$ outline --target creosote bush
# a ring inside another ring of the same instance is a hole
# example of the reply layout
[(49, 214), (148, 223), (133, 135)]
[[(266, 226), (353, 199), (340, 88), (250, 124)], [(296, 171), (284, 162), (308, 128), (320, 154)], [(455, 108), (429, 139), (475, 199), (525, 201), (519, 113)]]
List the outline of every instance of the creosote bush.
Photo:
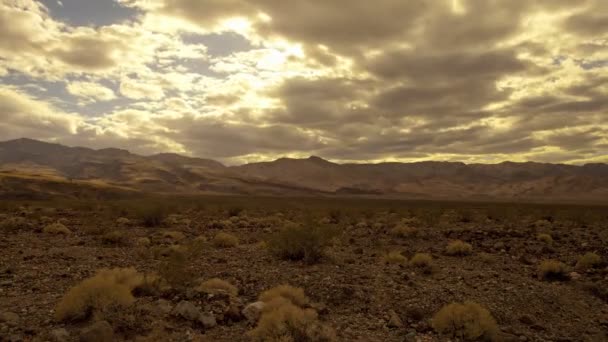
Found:
[(464, 242), (460, 240), (454, 240), (449, 243), (446, 248), (446, 253), (447, 255), (456, 256), (463, 256), (470, 255), (472, 252), (472, 248), (471, 244)]
[(481, 339), (492, 340), (498, 331), (497, 323), (488, 310), (476, 303), (472, 302), (467, 302), (463, 303), (452, 303), (445, 306), (435, 314), (432, 320), (432, 326), (438, 333), (447, 335), (453, 338), (464, 340), (473, 341)]
[(568, 267), (563, 263), (557, 260), (553, 260), (544, 260), (539, 264), (538, 269), (538, 278), (546, 280), (568, 280)]
[(409, 263), (411, 267), (412, 266), (422, 270), (425, 273), (431, 273), (433, 269), (433, 260), (431, 255), (426, 253), (416, 253), (412, 258)]
[(284, 260), (303, 260), (309, 263), (313, 263), (317, 262), (325, 255), (325, 251), (332, 239), (336, 234), (335, 230), (327, 226), (305, 225), (289, 224), (271, 236), (267, 243), (269, 251)]
[(548, 245), (552, 245), (553, 243), (553, 239), (550, 234), (542, 233), (537, 235), (537, 240), (542, 242)]
[(234, 297), (238, 296), (238, 289), (234, 286), (228, 282), (218, 278), (212, 278), (201, 283), (196, 289), (197, 291), (206, 293), (211, 294), (221, 294), (223, 293), (228, 294)]
[(396, 251), (391, 251), (383, 256), (383, 259), (385, 263), (392, 264), (398, 264), (403, 265), (407, 263), (407, 258), (400, 253), (402, 252)]
[(268, 290), (260, 295), (260, 301), (264, 302), (264, 307), (260, 318), (255, 328), (247, 334), (254, 340), (252, 341), (267, 342), (281, 342), (288, 341), (311, 342), (315, 341), (324, 342), (331, 342), (336, 340), (336, 336), (334, 330), (327, 326), (319, 322), (317, 312), (313, 309), (303, 307), (309, 302), (302, 289), (293, 287), (286, 285), (282, 285), (276, 288)]
[(43, 233), (49, 234), (60, 235), (69, 235), (72, 233), (66, 226), (61, 223), (55, 223), (45, 226), (43, 229)]
[(231, 234), (223, 232), (219, 232), (219, 233), (215, 235), (212, 241), (212, 243), (215, 247), (226, 248), (236, 247), (239, 243), (239, 241), (237, 237)]
[(601, 258), (598, 254), (591, 252), (589, 252), (579, 258), (575, 267), (576, 267), (577, 270), (585, 271), (598, 265), (602, 262)]
[(132, 291), (144, 284), (144, 277), (133, 268), (117, 268), (115, 269), (102, 269), (94, 276), (83, 281), (69, 290), (60, 301), (55, 310), (55, 319), (59, 321), (87, 319), (92, 314), (99, 313), (117, 306), (122, 307), (128, 306), (132, 304), (134, 300)]
[(161, 225), (167, 217), (169, 212), (168, 208), (164, 205), (160, 203), (144, 203), (136, 208), (136, 213), (139, 218), (142, 222), (145, 227), (156, 227)]

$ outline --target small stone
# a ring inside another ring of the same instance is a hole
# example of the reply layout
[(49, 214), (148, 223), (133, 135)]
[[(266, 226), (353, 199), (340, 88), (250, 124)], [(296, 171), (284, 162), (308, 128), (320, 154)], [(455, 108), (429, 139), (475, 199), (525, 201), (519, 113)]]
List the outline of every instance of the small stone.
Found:
[(60, 329), (55, 329), (50, 332), (51, 341), (54, 342), (65, 342), (69, 341), (70, 336), (68, 331), (67, 330), (63, 328), (58, 328)]
[(207, 313), (201, 313), (199, 316), (198, 321), (206, 328), (212, 328), (216, 326), (217, 324), (215, 317), (211, 314)]
[(403, 323), (401, 319), (397, 313), (393, 310), (390, 310), (389, 312), (389, 316), (388, 327), (391, 328), (401, 328), (403, 325)]
[(106, 321), (99, 321), (81, 330), (80, 337), (80, 342), (110, 342), (114, 341), (114, 332), (112, 326)]
[(417, 335), (416, 332), (409, 332), (405, 337), (405, 342), (415, 342), (417, 341), (416, 336)]
[(194, 321), (198, 320), (201, 315), (201, 310), (189, 301), (181, 301), (173, 310), (173, 314), (177, 316), (181, 317), (187, 320)]
[(257, 301), (249, 304), (242, 310), (242, 313), (245, 317), (250, 323), (256, 323), (261, 315), (261, 313), (265, 305), (265, 303), (261, 301)]

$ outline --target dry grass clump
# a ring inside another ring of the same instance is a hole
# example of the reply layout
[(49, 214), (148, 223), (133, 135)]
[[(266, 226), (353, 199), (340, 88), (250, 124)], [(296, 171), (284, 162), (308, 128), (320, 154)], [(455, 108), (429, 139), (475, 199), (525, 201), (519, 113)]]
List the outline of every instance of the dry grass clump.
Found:
[(248, 333), (253, 341), (268, 342), (284, 342), (289, 341), (314, 342), (312, 341), (327, 342), (336, 341), (336, 336), (334, 330), (318, 321), (317, 311), (302, 306), (309, 302), (302, 289), (284, 285), (275, 288), (267, 291), (260, 296), (260, 300), (264, 302), (264, 309), (256, 327)]
[(414, 227), (402, 224), (400, 224), (391, 230), (391, 233), (393, 236), (406, 238), (409, 237), (414, 237), (418, 235), (418, 229)]
[(432, 326), (438, 333), (447, 335), (453, 338), (472, 341), (482, 339), (491, 340), (498, 331), (497, 323), (488, 310), (476, 303), (472, 302), (466, 302), (464, 303), (452, 303), (445, 306), (435, 314), (432, 320)]
[(220, 294), (225, 293), (235, 297), (238, 295), (238, 289), (234, 286), (228, 282), (218, 278), (212, 278), (200, 284), (196, 289), (197, 291), (206, 293), (211, 294)]
[(55, 314), (55, 319), (59, 321), (86, 319), (91, 315), (117, 306), (122, 307), (128, 306), (133, 303), (134, 299), (132, 291), (141, 286), (144, 282), (144, 277), (133, 268), (118, 268), (114, 269), (105, 269), (101, 270), (94, 276), (83, 281), (69, 290), (56, 307)]
[(49, 234), (60, 235), (70, 235), (72, 232), (63, 224), (58, 222), (53, 224), (48, 225), (43, 228), (43, 233)]
[(403, 265), (407, 263), (407, 258), (400, 253), (402, 252), (396, 251), (391, 251), (383, 256), (383, 259), (385, 263), (392, 264), (398, 264)]
[(589, 252), (579, 258), (575, 267), (578, 270), (584, 271), (594, 267), (602, 263), (601, 257), (597, 254), (592, 252)]
[(553, 243), (553, 239), (551, 235), (545, 233), (541, 233), (537, 235), (537, 240), (542, 242), (548, 245), (552, 245)]
[(125, 242), (126, 238), (125, 233), (122, 231), (116, 230), (103, 234), (101, 238), (102, 243), (108, 245), (115, 245), (122, 244)]
[(124, 217), (121, 217), (116, 220), (116, 224), (120, 225), (121, 226), (127, 226), (131, 223), (129, 219)]
[(472, 245), (468, 243), (464, 242), (460, 240), (455, 240), (450, 242), (447, 246), (445, 251), (447, 255), (456, 256), (463, 256), (470, 255), (472, 252)]
[(553, 260), (544, 260), (539, 264), (538, 269), (538, 278), (546, 280), (564, 280), (568, 279), (568, 267), (563, 263), (557, 260)]
[(280, 258), (287, 260), (303, 260), (309, 263), (314, 263), (320, 260), (325, 254), (326, 249), (335, 235), (335, 231), (326, 226), (320, 226), (289, 224), (284, 227), (279, 231), (273, 234), (267, 243), (269, 250)]
[(425, 273), (431, 273), (433, 269), (433, 260), (431, 255), (426, 253), (416, 253), (409, 262), (409, 265), (420, 269)]
[(219, 232), (219, 233), (215, 235), (212, 241), (213, 246), (221, 248), (229, 248), (237, 246), (239, 243), (239, 241), (237, 237), (231, 234), (223, 232)]
[(136, 245), (139, 246), (149, 246), (151, 243), (150, 239), (146, 237), (139, 237), (135, 242)]

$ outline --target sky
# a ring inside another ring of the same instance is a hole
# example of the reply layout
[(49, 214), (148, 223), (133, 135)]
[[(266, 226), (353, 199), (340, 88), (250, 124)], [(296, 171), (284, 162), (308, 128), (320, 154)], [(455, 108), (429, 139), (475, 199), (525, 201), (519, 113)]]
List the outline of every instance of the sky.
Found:
[(608, 0), (94, 0), (0, 0), (0, 140), (28, 137), (73, 146), (124, 148), (139, 154), (170, 152), (218, 160), (230, 164), (315, 155), (337, 162), (367, 162), (440, 160), (473, 163), (495, 163), (507, 160), (581, 164), (608, 161)]

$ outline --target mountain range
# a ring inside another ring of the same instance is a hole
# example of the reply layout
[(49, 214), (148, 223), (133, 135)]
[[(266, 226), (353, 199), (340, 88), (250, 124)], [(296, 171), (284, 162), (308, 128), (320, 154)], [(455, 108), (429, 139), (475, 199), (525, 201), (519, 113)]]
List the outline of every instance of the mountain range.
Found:
[(608, 202), (608, 165), (599, 163), (580, 165), (553, 164), (529, 162), (522, 163), (506, 162), (495, 164), (466, 164), (458, 162), (435, 162), (356, 164), (337, 164), (315, 156), (304, 159), (281, 158), (270, 162), (251, 163), (238, 166), (226, 166), (216, 161), (167, 153), (145, 156), (134, 154), (126, 150), (110, 148), (96, 150), (82, 147), (71, 147), (24, 138), (0, 143), (0, 197), (30, 197), (35, 194), (78, 196), (83, 193), (132, 193), (227, 194), (285, 196), (354, 196), (413, 199), (530, 201), (557, 202)]

